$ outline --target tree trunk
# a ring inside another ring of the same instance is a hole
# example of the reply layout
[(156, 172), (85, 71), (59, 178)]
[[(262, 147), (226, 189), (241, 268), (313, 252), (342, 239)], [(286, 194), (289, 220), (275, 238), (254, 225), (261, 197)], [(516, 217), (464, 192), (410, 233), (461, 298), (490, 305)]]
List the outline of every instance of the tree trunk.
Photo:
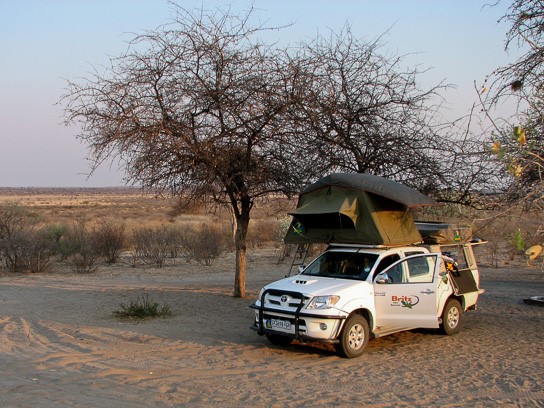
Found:
[(235, 223), (235, 236), (236, 258), (235, 284), (234, 291), (234, 297), (246, 298), (246, 257), (247, 245), (246, 240), (249, 223), (249, 212), (244, 212), (234, 217)]

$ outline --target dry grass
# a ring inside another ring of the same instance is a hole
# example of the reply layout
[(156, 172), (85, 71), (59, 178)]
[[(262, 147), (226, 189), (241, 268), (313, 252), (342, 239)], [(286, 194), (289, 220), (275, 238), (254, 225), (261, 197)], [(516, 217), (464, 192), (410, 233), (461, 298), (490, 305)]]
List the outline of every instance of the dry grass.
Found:
[(91, 225), (105, 218), (114, 218), (120, 221), (131, 222), (137, 222), (141, 221), (163, 223), (173, 221), (168, 214), (176, 200), (171, 198), (159, 197), (151, 192), (146, 192), (139, 189), (124, 188), (116, 189), (69, 189), (26, 188), (24, 189), (0, 189), (0, 204), (10, 202), (19, 204), (28, 207), (38, 214), (44, 223), (70, 223), (76, 220), (83, 219)]
[[(203, 224), (208, 224), (225, 231), (226, 236), (232, 236), (232, 218), (227, 209), (208, 206), (194, 206), (184, 209), (182, 214), (177, 214), (176, 207), (178, 199), (167, 196), (160, 196), (153, 192), (134, 188), (92, 188), (88, 189), (68, 188), (0, 188), (0, 204), (13, 203), (24, 206), (37, 215), (42, 225), (73, 225), (78, 222), (84, 222), (87, 228), (93, 228), (108, 220), (114, 220), (125, 225), (127, 234), (131, 235), (133, 231), (143, 226), (153, 228), (170, 225), (174, 227), (193, 229)], [(278, 246), (281, 242), (279, 231), (280, 220), (285, 217), (287, 210), (294, 207), (296, 203), (280, 198), (258, 202), (253, 210), (248, 239), (250, 247)]]

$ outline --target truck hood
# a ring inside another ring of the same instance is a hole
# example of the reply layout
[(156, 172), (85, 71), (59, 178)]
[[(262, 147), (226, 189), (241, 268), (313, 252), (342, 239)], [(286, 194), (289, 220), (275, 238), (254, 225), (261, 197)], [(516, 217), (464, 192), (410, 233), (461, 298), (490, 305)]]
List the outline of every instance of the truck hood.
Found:
[(296, 275), (294, 276), (288, 277), (265, 286), (265, 289), (270, 289), (299, 292), (310, 297), (316, 296), (333, 295), (340, 295), (345, 290), (349, 288), (351, 289), (355, 286), (359, 285), (363, 286), (369, 284), (364, 281), (322, 277), (303, 275)]

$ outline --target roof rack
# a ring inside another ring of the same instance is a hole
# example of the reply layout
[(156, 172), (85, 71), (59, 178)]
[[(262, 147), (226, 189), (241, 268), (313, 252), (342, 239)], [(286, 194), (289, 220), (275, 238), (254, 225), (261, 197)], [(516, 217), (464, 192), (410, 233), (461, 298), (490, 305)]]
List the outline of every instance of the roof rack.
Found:
[(395, 247), (390, 245), (376, 244), (368, 244), (346, 243), (338, 243), (330, 242), (332, 243), (328, 243), (329, 247), (349, 247), (358, 248), (379, 249), (386, 249), (388, 248)]

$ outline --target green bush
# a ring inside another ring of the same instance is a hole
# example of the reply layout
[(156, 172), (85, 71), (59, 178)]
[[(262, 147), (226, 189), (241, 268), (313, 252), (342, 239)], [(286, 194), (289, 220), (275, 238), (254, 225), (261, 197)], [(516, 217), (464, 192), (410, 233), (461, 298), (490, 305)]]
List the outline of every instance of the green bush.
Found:
[(514, 245), (517, 251), (524, 251), (525, 249), (525, 241), (521, 229), (518, 229), (514, 235), (512, 239)]
[(62, 249), (61, 245), (63, 236), (67, 233), (69, 229), (68, 225), (64, 224), (53, 224), (46, 226), (45, 230), (47, 235), (49, 239), (53, 244), (53, 250), (58, 254), (62, 255)]
[(162, 306), (148, 298), (148, 294), (144, 294), (142, 297), (138, 296), (136, 300), (132, 300), (127, 304), (120, 304), (121, 309), (113, 312), (113, 315), (117, 317), (130, 318), (137, 318), (139, 319), (157, 317), (164, 317), (172, 315), (170, 308), (165, 302)]

